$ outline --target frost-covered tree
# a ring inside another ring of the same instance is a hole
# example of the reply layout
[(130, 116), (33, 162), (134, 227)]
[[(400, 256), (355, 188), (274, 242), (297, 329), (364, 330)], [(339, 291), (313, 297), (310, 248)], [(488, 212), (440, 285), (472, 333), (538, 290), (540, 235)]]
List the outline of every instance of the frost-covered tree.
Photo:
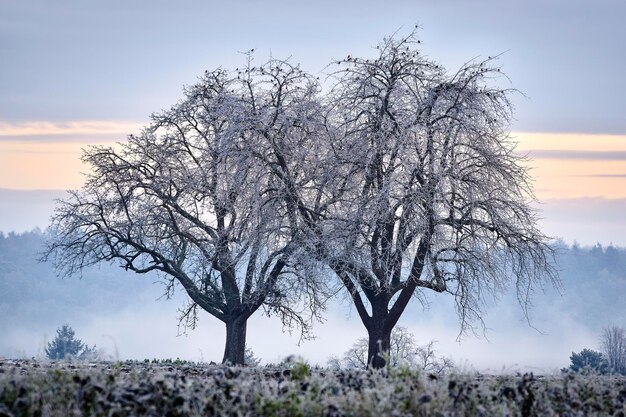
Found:
[(522, 158), (514, 152), (515, 142), (508, 133), (511, 116), (510, 90), (498, 87), (503, 78), (493, 58), (468, 62), (452, 74), (423, 55), (418, 48), (419, 40), (412, 34), (405, 38), (387, 38), (377, 48), (377, 55), (371, 58), (349, 57), (336, 62), (336, 82), (328, 99), (327, 122), (332, 161), (324, 165), (326, 172), (331, 172), (333, 197), (322, 204), (310, 199), (308, 216), (319, 220), (311, 230), (311, 248), (336, 274), (345, 288), (369, 334), (367, 362), (377, 369), (385, 365), (383, 352), (389, 352), (392, 331), (411, 299), (427, 290), (454, 296), (462, 329), (468, 329), (480, 316), (485, 295), (500, 291), (510, 283), (516, 287), (522, 307), (527, 308), (532, 289), (546, 278), (553, 281), (557, 279), (551, 263), (552, 255), (547, 239), (537, 227), (529, 178)]
[(75, 331), (68, 325), (66, 324), (57, 329), (55, 338), (50, 343), (49, 341), (45, 349), (46, 357), (52, 360), (57, 360), (74, 358), (77, 359), (95, 359), (98, 355), (95, 345), (91, 348), (75, 336)]
[(455, 367), (454, 361), (448, 357), (438, 357), (434, 349), (435, 341), (431, 340), (427, 345), (420, 346), (416, 349), (414, 358), (412, 364), (429, 373), (437, 375), (452, 371)]
[(626, 375), (626, 331), (623, 327), (617, 326), (609, 326), (604, 328), (601, 337), (601, 343), (602, 349), (608, 361), (608, 367), (610, 372), (619, 374)]
[[(391, 333), (390, 344), (390, 348), (385, 358), (389, 360), (389, 365), (393, 367), (400, 366), (407, 366), (420, 369), (433, 374), (441, 374), (452, 369), (455, 365), (450, 358), (437, 356), (434, 349), (435, 342), (431, 340), (428, 344), (421, 346), (417, 345), (414, 335), (405, 328), (401, 326), (396, 326)], [(359, 338), (352, 346), (349, 350), (345, 352), (341, 361), (333, 357), (329, 362), (329, 367), (366, 368), (369, 366), (368, 357), (368, 348), (369, 342), (367, 338)]]
[[(51, 259), (62, 274), (75, 274), (90, 265), (105, 261), (116, 262), (127, 270), (142, 274), (156, 271), (167, 283), (167, 296), (179, 285), (188, 295), (191, 302), (181, 310), (181, 321), (194, 328), (198, 307), (226, 324), (226, 341), (223, 362), (244, 364), (247, 319), (263, 305), (268, 314), (277, 313), (286, 325), (300, 327), (303, 337), (308, 337), (310, 321), (319, 311), (318, 284), (309, 273), (313, 263), (301, 255), (300, 228), (285, 189), (307, 183), (309, 156), (299, 155), (314, 150), (309, 144), (321, 123), (315, 80), (288, 62), (273, 60), (256, 67), (250, 55), (246, 66), (233, 72), (221, 70), (206, 73), (197, 84), (185, 89), (184, 99), (170, 109), (153, 115), (151, 124), (116, 147), (91, 147), (82, 156), (89, 168), (84, 187), (59, 203), (52, 221), (52, 235), (45, 258)], [(284, 172), (295, 173), (287, 181)]]
[(368, 367), (367, 356), (368, 349), (367, 346), (367, 338), (359, 338), (344, 354), (342, 360), (336, 361), (334, 366), (344, 366), (348, 368), (359, 368), (364, 369)]

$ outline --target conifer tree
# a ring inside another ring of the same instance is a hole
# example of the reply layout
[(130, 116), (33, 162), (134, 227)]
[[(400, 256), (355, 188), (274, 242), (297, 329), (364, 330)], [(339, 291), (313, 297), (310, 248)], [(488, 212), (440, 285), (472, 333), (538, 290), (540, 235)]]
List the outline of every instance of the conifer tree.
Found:
[(57, 329), (57, 334), (54, 340), (48, 343), (45, 352), (48, 359), (55, 360), (74, 358), (85, 358), (93, 356), (96, 351), (95, 345), (91, 348), (84, 343), (80, 339), (76, 338), (74, 330), (67, 324), (66, 324)]

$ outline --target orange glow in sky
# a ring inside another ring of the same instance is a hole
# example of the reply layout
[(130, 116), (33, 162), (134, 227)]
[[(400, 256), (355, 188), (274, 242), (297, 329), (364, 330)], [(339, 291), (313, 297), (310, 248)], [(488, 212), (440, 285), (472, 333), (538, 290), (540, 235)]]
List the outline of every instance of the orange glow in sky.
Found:
[(59, 123), (43, 122), (32, 122), (16, 124), (0, 123), (0, 188), (28, 190), (64, 190), (81, 188), (83, 181), (83, 173), (88, 167), (82, 163), (81, 158), (84, 148), (93, 145), (113, 145), (119, 141), (124, 141), (128, 133), (138, 133), (142, 124), (130, 122), (88, 121)]
[(80, 159), (82, 153), (81, 148), (85, 145), (78, 143), (39, 143), (12, 141), (0, 141), (0, 188), (17, 189), (70, 189), (79, 188), (83, 182), (80, 174), (85, 168)]
[(522, 154), (528, 154), (531, 175), (534, 179), (535, 194), (539, 200), (604, 197), (611, 199), (626, 198), (626, 135), (594, 135), (571, 133), (514, 133), (513, 135), (519, 142), (517, 149)]
[(27, 137), (40, 137), (44, 136), (48, 137), (61, 135), (66, 136), (71, 135), (79, 138), (87, 136), (118, 135), (122, 134), (122, 139), (129, 132), (137, 130), (141, 127), (141, 124), (135, 122), (121, 121), (78, 121), (58, 122), (34, 121), (33, 122), (13, 123), (6, 123), (0, 122), (0, 139), (4, 138)]
[[(16, 125), (0, 124), (0, 188), (33, 190), (38, 189), (78, 189), (83, 183), (83, 173), (88, 167), (81, 162), (82, 149), (88, 145), (106, 144), (110, 145), (118, 141), (123, 141), (128, 133), (139, 131), (141, 124), (128, 122), (91, 122), (48, 123), (39, 122)], [(620, 158), (614, 155), (626, 155), (626, 136), (608, 135), (587, 135), (572, 133), (531, 133), (517, 132), (512, 134), (519, 143), (517, 151), (528, 156), (536, 195), (539, 200), (592, 197), (617, 198), (626, 198), (626, 156)]]

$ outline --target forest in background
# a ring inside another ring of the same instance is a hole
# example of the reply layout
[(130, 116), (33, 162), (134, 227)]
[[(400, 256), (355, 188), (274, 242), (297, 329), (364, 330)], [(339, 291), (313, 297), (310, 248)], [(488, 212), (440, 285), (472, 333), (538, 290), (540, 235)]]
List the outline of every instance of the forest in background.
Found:
[(9, 328), (17, 325), (39, 327), (43, 325), (56, 327), (57, 323), (80, 322), (82, 317), (90, 312), (110, 313), (131, 303), (140, 302), (145, 295), (153, 299), (162, 293), (152, 284), (156, 278), (142, 277), (126, 273), (119, 266), (104, 264), (85, 270), (82, 276), (63, 278), (57, 276), (51, 264), (39, 261), (44, 245), (44, 233), (38, 230), (18, 234), (12, 233), (5, 235), (0, 233), (0, 328)]

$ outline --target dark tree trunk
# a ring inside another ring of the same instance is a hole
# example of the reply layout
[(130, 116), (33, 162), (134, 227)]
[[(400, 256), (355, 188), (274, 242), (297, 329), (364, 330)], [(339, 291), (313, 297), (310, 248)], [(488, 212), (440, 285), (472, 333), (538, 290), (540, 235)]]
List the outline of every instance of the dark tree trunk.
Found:
[(379, 369), (384, 368), (387, 362), (390, 346), (391, 330), (386, 330), (382, 324), (378, 326), (371, 326), (368, 330), (368, 362), (369, 366), (375, 369)]
[(372, 316), (366, 327), (368, 331), (368, 365), (375, 369), (380, 369), (385, 367), (386, 363), (390, 348), (391, 331), (394, 326), (390, 326), (387, 294), (381, 292), (372, 300), (370, 300), (372, 307)]
[(223, 363), (229, 363), (232, 365), (244, 365), (244, 361), (246, 342), (246, 337), (247, 319), (242, 316), (236, 316), (226, 322), (226, 339), (225, 350), (223, 359)]

